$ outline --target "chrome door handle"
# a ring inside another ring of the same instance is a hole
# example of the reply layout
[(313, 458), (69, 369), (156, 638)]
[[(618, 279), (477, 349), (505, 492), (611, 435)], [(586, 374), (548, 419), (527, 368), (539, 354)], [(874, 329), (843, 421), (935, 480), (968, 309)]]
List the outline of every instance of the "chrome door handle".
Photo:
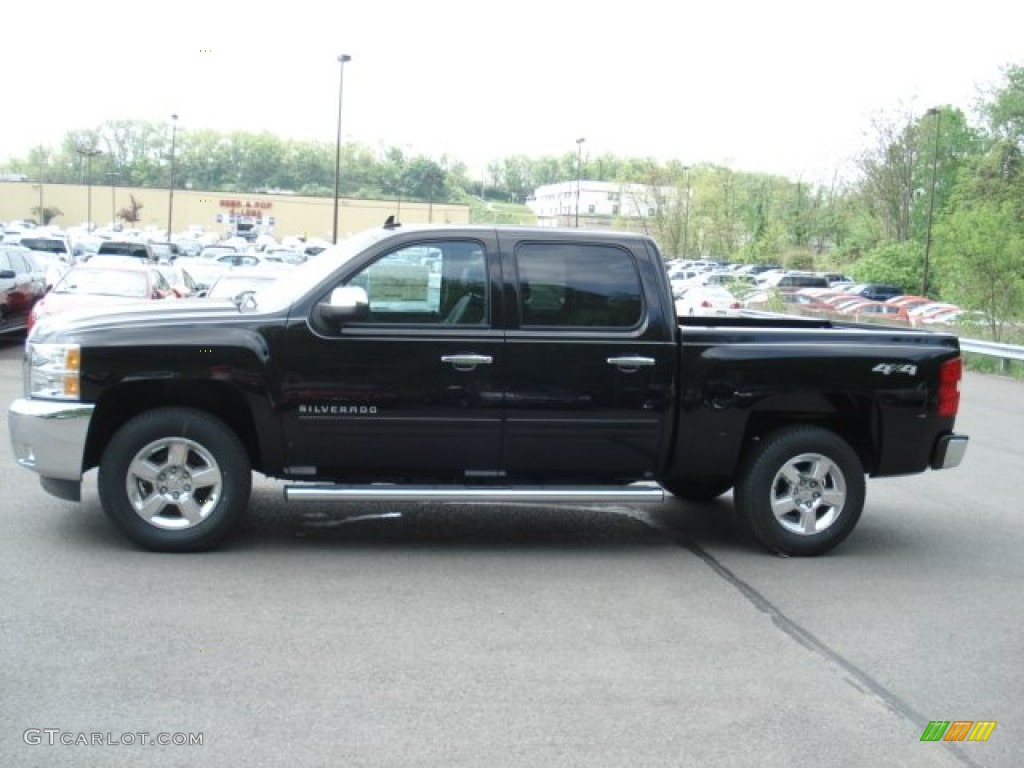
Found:
[(440, 361), (451, 365), (457, 370), (471, 370), (479, 365), (487, 365), (492, 364), (493, 358), (487, 355), (469, 354), (458, 354), (454, 355), (443, 355)]
[(607, 359), (607, 364), (617, 367), (626, 372), (634, 371), (642, 367), (647, 367), (654, 366), (656, 362), (654, 358), (638, 356), (623, 356), (621, 357), (611, 357)]

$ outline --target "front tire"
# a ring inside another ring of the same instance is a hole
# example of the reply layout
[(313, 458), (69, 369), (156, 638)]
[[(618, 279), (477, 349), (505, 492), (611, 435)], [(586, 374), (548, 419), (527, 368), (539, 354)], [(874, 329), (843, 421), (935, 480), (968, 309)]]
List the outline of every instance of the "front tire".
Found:
[(835, 547), (851, 533), (861, 516), (865, 498), (864, 470), (860, 459), (847, 442), (829, 430), (813, 426), (796, 426), (779, 430), (764, 437), (744, 460), (734, 492), (735, 503), (738, 515), (755, 538), (768, 549), (785, 555), (808, 556), (821, 554)]
[(103, 454), (99, 465), (98, 488), (103, 511), (129, 538), (146, 549), (167, 552), (201, 551), (213, 547), (225, 537), (246, 509), (251, 489), (251, 468), (245, 448), (235, 433), (219, 419), (198, 410), (173, 407), (150, 411), (133, 418), (116, 432)]

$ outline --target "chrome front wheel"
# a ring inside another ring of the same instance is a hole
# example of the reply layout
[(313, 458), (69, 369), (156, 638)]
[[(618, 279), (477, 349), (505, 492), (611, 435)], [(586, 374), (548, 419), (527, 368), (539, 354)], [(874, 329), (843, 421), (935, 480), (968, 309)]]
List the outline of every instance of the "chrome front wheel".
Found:
[(174, 552), (208, 549), (221, 541), (245, 511), (251, 489), (251, 467), (246, 449), (232, 428), (211, 414), (191, 408), (169, 407), (145, 412), (127, 422), (111, 438), (100, 460), (98, 486), (103, 511), (131, 539), (147, 549)]

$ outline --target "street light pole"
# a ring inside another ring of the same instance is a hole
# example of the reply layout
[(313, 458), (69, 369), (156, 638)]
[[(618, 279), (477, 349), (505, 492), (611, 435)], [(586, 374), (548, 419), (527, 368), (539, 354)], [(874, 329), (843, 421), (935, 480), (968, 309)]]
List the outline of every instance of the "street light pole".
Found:
[(42, 226), (46, 225), (44, 210), (44, 196), (43, 192), (44, 176), (45, 153), (42, 146), (39, 146), (39, 202), (38, 211), (39, 225)]
[(688, 227), (690, 215), (691, 195), (691, 170), (690, 166), (685, 166), (684, 169), (686, 177), (686, 197), (684, 215), (683, 244), (682, 253), (682, 258), (688, 258)]
[(167, 232), (167, 239), (169, 242), (172, 238), (173, 210), (173, 198), (175, 178), (175, 162), (176, 140), (176, 134), (178, 115), (175, 113), (171, 115), (172, 121), (172, 139), (170, 157), (169, 203), (168, 211)]
[(932, 162), (926, 232), (926, 239), (922, 273), (921, 292), (922, 297), (927, 295), (930, 252), (932, 241), (932, 225), (935, 191), (937, 163), (941, 120), (941, 109), (934, 107), (926, 111), (926, 115), (935, 115), (935, 133)]
[(112, 213), (112, 225), (116, 231), (117, 225), (116, 199), (115, 192), (116, 181), (120, 174), (116, 172), (108, 172), (106, 175), (110, 178)]
[(578, 146), (577, 167), (576, 203), (575, 208), (575, 227), (579, 228), (579, 209), (581, 189), (581, 172), (582, 148), (585, 138), (580, 137), (576, 141)]
[(92, 174), (92, 159), (97, 156), (102, 154), (102, 151), (93, 147), (89, 148), (79, 147), (75, 150), (79, 155), (86, 158), (87, 180), (87, 230), (91, 232), (93, 228), (91, 198)]
[(344, 73), (344, 63), (351, 61), (351, 55), (341, 54), (337, 57), (340, 67), (339, 77), (338, 110), (336, 145), (335, 180), (333, 219), (333, 243), (337, 244), (338, 238), (339, 200), (340, 182), (341, 123), (342, 119), (342, 104)]

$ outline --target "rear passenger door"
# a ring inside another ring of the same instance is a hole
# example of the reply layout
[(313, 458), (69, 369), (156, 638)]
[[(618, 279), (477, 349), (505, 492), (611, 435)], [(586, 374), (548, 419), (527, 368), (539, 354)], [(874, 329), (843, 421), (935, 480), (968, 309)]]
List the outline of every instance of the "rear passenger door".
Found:
[(503, 439), (503, 462), (510, 475), (583, 482), (642, 476), (655, 471), (662, 452), (673, 395), (674, 340), (666, 337), (666, 324), (649, 322), (662, 309), (649, 306), (647, 296), (658, 294), (651, 284), (651, 255), (634, 251), (643, 241), (616, 245), (603, 240), (540, 239), (509, 242), (502, 247), (506, 283), (511, 284), (518, 317), (506, 336), (506, 421)]

